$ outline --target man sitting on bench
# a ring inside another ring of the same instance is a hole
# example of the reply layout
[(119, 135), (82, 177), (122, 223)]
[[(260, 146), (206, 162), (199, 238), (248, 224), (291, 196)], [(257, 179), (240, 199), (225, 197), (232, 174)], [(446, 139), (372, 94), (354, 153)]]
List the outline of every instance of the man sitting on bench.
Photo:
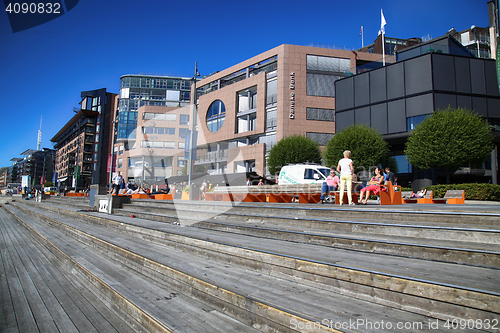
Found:
[(330, 191), (336, 191), (337, 188), (340, 181), (340, 177), (335, 174), (335, 170), (332, 169), (329, 176), (327, 178), (322, 187), (320, 201), (317, 203), (323, 204), (325, 201), (325, 193), (327, 197), (328, 196)]
[(169, 194), (170, 190), (170, 187), (169, 187), (167, 178), (165, 178), (165, 182), (166, 188), (162, 189), (158, 189), (157, 191), (149, 193), (150, 197), (151, 195), (162, 194)]

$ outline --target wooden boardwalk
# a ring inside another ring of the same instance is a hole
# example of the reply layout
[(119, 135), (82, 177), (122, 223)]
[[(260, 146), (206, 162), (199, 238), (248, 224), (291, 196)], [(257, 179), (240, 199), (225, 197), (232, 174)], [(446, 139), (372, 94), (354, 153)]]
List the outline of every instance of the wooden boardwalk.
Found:
[[(175, 208), (171, 203), (133, 204), (116, 212), (123, 216), (90, 212), (78, 201), (54, 201), (50, 203), (17, 202), (0, 209), (0, 280), (2, 307), (0, 332), (270, 332), (373, 332), (365, 327), (339, 329), (331, 323), (356, 322), (360, 319), (375, 322), (403, 322), (424, 325), (403, 330), (407, 332), (444, 332), (446, 320), (456, 318), (486, 321), (500, 317), (500, 277), (498, 245), (500, 241), (499, 215), (478, 213), (416, 214), (405, 212), (401, 215), (351, 208), (335, 211), (317, 205), (312, 208), (243, 205), (217, 215), (217, 204), (180, 205)], [(181, 220), (186, 226), (176, 225), (179, 208), (194, 221)], [(215, 219), (197, 219), (197, 214), (205, 214), (214, 212)], [(428, 326), (431, 321), (440, 323), (437, 330)], [(331, 218), (333, 212), (350, 219)]]
[(69, 277), (58, 267), (59, 261), (45, 248), (27, 234), (23, 227), (17, 223), (14, 217), (0, 208), (0, 250), (1, 254), (0, 271), (1, 305), (0, 332), (19, 332), (23, 333), (36, 332), (134, 332), (131, 328), (102, 302), (99, 298), (84, 285), (78, 284), (73, 277)]

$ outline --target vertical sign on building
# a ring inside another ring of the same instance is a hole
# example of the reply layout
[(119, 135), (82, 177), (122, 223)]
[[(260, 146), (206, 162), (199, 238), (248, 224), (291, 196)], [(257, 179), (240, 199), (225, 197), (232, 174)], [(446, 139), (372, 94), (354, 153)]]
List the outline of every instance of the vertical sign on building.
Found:
[(499, 45), (500, 41), (500, 35), (498, 38), (497, 36), (497, 40), (496, 57), (496, 61), (497, 77), (497, 81), (499, 89), (499, 93), (500, 91), (500, 49)]
[(290, 89), (291, 93), (290, 98), (290, 113), (289, 118), (291, 119), (295, 119), (295, 91), (294, 93), (295, 87), (295, 74), (296, 73), (292, 72), (290, 74)]

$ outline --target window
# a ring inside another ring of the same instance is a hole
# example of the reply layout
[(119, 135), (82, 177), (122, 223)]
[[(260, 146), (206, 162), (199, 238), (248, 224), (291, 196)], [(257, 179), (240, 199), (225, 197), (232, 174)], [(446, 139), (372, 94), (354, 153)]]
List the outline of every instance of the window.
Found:
[(173, 149), (175, 148), (175, 142), (171, 142), (167, 141), (169, 142), (163, 142), (164, 146), (164, 148)]
[(256, 113), (253, 113), (238, 117), (237, 129), (237, 133), (241, 133), (254, 130), (256, 129)]
[(430, 115), (421, 115), (419, 116), (411, 117), (407, 118), (407, 131), (411, 131), (415, 129), (417, 126), (419, 124), (427, 117)]
[(267, 90), (266, 105), (268, 105), (275, 104), (277, 101), (277, 79), (274, 79), (267, 82)]
[(393, 156), (396, 166), (395, 165), (395, 170), (393, 170), (393, 172), (398, 173), (411, 173), (412, 171), (412, 165), (408, 162), (407, 157), (406, 155), (400, 155), (396, 156)]
[(257, 107), (257, 87), (252, 87), (239, 92), (238, 93), (238, 112), (243, 112), (254, 109)]
[(330, 109), (312, 108), (307, 107), (306, 110), (306, 119), (308, 120), (329, 121), (335, 121), (335, 111), (334, 109)]
[(189, 115), (180, 115), (179, 124), (182, 125), (189, 125)]
[(184, 128), (179, 128), (179, 138), (185, 138), (183, 139), (187, 138), (187, 136), (189, 132), (189, 130)]
[(276, 145), (277, 141), (276, 134), (274, 133), (275, 134), (271, 134), (264, 136), (259, 137), (259, 143), (265, 143), (266, 147), (266, 152), (269, 152), (274, 145)]
[[(176, 121), (176, 114), (172, 114), (156, 113), (143, 113), (143, 119), (146, 120), (152, 120), (171, 121)], [(136, 118), (135, 121), (137, 120)]]
[[(315, 180), (324, 180), (325, 178), (325, 177), (322, 173), (317, 171), (317, 170), (306, 168), (304, 171), (304, 179)], [(324, 171), (322, 172), (328, 173), (328, 169), (324, 169)]]
[(311, 55), (307, 55), (307, 80), (306, 84), (307, 95), (314, 96), (335, 97), (334, 90), (334, 82), (339, 79), (344, 77), (344, 73), (349, 72), (350, 70), (350, 59), (329, 57)]
[(224, 122), (225, 118), (225, 114), (226, 112), (224, 103), (220, 100), (217, 100), (212, 103), (207, 112), (207, 126), (210, 131), (214, 133), (218, 131), (220, 129)]

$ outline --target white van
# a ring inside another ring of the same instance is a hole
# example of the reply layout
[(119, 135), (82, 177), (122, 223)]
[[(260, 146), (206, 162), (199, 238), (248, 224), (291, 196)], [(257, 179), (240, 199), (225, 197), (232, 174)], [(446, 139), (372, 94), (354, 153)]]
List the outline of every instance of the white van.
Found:
[(326, 181), (326, 177), (330, 174), (330, 168), (319, 165), (298, 164), (294, 165), (287, 165), (282, 167), (278, 178), (278, 185), (287, 184), (301, 184), (322, 183)]

